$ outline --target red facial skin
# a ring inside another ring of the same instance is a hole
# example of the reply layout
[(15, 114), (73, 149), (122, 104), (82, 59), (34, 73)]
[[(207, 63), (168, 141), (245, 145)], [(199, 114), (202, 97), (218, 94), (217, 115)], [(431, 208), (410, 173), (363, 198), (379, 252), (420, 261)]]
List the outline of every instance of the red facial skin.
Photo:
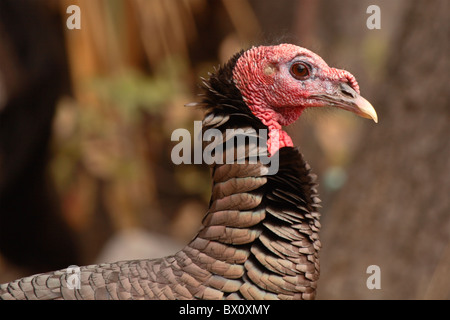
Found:
[[(284, 44), (275, 46), (265, 46), (255, 47), (245, 52), (238, 60), (233, 72), (233, 78), (247, 105), (255, 116), (259, 118), (269, 129), (268, 150), (273, 155), (279, 148), (293, 146), (292, 140), (286, 132), (282, 130), (282, 126), (286, 126), (297, 120), (305, 108), (325, 106), (329, 104), (311, 95), (324, 94), (333, 95), (337, 94), (336, 83), (345, 82), (359, 94), (359, 87), (355, 77), (346, 71), (329, 67), (321, 57), (307, 49), (290, 44)], [(303, 62), (310, 66), (309, 71), (309, 76), (301, 80), (294, 78), (290, 71), (293, 62)]]

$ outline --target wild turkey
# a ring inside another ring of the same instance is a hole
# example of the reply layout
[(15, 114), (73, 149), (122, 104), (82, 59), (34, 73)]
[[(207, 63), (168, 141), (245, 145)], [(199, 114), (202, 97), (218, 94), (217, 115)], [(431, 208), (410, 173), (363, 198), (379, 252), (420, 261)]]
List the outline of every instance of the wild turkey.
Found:
[[(5, 299), (314, 299), (319, 275), (319, 205), (315, 176), (290, 138), (280, 127), (294, 123), (306, 107), (335, 106), (377, 121), (377, 115), (370, 103), (359, 95), (359, 87), (354, 77), (346, 71), (329, 67), (319, 56), (308, 50), (291, 44), (283, 44), (275, 46), (260, 46), (238, 53), (204, 82), (204, 94), (201, 104), (206, 111), (202, 130), (219, 129), (223, 139), (214, 139), (204, 146), (218, 150), (225, 150), (227, 140), (236, 138), (226, 129), (240, 129), (240, 134), (258, 139), (247, 139), (232, 150), (234, 163), (211, 163), (213, 185), (209, 209), (203, 220), (203, 227), (186, 247), (174, 255), (154, 260), (146, 259), (81, 267), (74, 275), (66, 269), (24, 278), (0, 286), (0, 298)], [(268, 150), (272, 159), (277, 159), (276, 172), (270, 172), (269, 165), (257, 157), (257, 161), (250, 161), (252, 155), (264, 155)]]

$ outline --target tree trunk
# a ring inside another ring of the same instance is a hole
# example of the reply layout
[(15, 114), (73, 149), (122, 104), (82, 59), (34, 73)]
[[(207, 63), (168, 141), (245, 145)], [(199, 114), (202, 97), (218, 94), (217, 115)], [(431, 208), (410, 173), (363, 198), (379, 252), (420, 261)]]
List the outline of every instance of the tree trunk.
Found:
[(58, 17), (51, 14), (50, 10), (40, 2), (26, 1), (0, 1), (0, 81), (4, 80), (4, 90), (0, 98), (0, 253), (12, 264), (25, 268), (24, 273), (36, 273), (65, 267), (79, 262), (73, 235), (62, 216), (57, 197), (47, 171), (49, 156), (49, 144), (53, 118), (58, 100), (61, 95), (68, 92), (68, 72), (65, 59), (64, 42)]
[[(323, 214), (322, 226), (321, 279), (319, 283), (318, 299), (450, 299), (450, 116), (448, 87), (449, 79), (449, 24), (448, 20), (449, 2), (445, 1), (419, 1), (409, 2), (396, 41), (392, 42), (384, 75), (376, 89), (379, 98), (372, 102), (378, 112), (380, 121), (377, 126), (367, 126), (362, 134), (363, 139), (348, 175), (348, 181)], [(365, 282), (370, 275), (366, 271), (369, 265), (380, 266), (381, 289), (368, 289)]]

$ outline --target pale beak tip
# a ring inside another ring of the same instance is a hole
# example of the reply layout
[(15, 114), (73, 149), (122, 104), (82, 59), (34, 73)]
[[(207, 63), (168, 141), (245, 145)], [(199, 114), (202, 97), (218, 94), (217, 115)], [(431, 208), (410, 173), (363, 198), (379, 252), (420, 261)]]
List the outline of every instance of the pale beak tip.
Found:
[(372, 118), (375, 123), (378, 123), (378, 117), (376, 113), (375, 113)]
[(378, 123), (378, 116), (373, 106), (366, 99), (361, 96), (358, 96), (355, 100), (358, 110), (357, 114), (358, 113), (362, 116), (366, 118), (372, 119), (375, 123)]

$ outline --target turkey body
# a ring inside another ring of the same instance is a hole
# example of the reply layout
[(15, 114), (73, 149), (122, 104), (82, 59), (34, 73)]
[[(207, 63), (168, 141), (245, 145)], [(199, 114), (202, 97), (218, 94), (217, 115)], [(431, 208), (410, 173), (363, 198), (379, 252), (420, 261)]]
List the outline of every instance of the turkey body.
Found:
[[(282, 143), (280, 149), (274, 148), (274, 129), (278, 124), (273, 121), (274, 117), (260, 116), (261, 106), (250, 108), (251, 98), (259, 103), (251, 81), (241, 80), (239, 89), (236, 80), (236, 65), (240, 61), (242, 69), (257, 59), (263, 63), (270, 57), (274, 57), (262, 69), (261, 78), (273, 88), (282, 77), (275, 74), (275, 70), (284, 70), (284, 53), (293, 56), (293, 61), (285, 64), (296, 66), (291, 71), (296, 81), (310, 81), (305, 76), (305, 67), (313, 74), (313, 58), (317, 60), (317, 66), (327, 71), (328, 79), (323, 76), (311, 77), (311, 81), (318, 79), (336, 82), (340, 101), (354, 99), (362, 106), (365, 115), (369, 114), (375, 120), (376, 115), (368, 102), (359, 96), (359, 89), (353, 77), (347, 73), (327, 66), (323, 61), (308, 50), (290, 45), (286, 45), (267, 49), (253, 48), (248, 54), (243, 51), (237, 54), (205, 81), (203, 99), (199, 106), (204, 108), (206, 114), (203, 123), (203, 130), (215, 129), (223, 139), (213, 139), (203, 147), (232, 153), (232, 161), (217, 161), (211, 165), (212, 192), (208, 211), (203, 220), (201, 229), (191, 242), (174, 255), (159, 259), (145, 259), (79, 267), (74, 274), (68, 269), (27, 277), (0, 286), (0, 299), (259, 299), (311, 299), (315, 297), (319, 272), (319, 260), (318, 253), (321, 246), (318, 233), (320, 228), (318, 208), (320, 201), (317, 194), (315, 176), (297, 148), (293, 147), (287, 134), (282, 133)], [(271, 172), (269, 164), (256, 155), (269, 154), (271, 159), (278, 161), (275, 172)], [(278, 112), (294, 122), (301, 112), (292, 113), (285, 106)], [(239, 136), (246, 137), (232, 149), (227, 149), (227, 141), (234, 139), (239, 140)], [(294, 100), (290, 94), (286, 103), (290, 103)], [(324, 95), (327, 103), (332, 99), (328, 95)], [(297, 62), (300, 56), (308, 62)], [(240, 60), (245, 53), (248, 60)], [(243, 97), (242, 92), (253, 92)]]
[[(137, 260), (81, 267), (76, 274), (64, 270), (28, 277), (0, 286), (1, 299), (196, 299), (314, 299), (319, 273), (318, 251), (320, 244), (318, 237), (319, 215), (316, 210), (318, 200), (314, 186), (314, 177), (296, 149), (285, 148), (280, 150), (280, 174), (272, 176), (265, 176), (266, 169), (261, 163), (235, 166), (227, 164), (212, 167), (214, 183), (210, 209), (203, 221), (203, 227), (193, 241), (175, 255), (155, 260)], [(79, 276), (79, 289), (73, 281), (74, 276)]]

